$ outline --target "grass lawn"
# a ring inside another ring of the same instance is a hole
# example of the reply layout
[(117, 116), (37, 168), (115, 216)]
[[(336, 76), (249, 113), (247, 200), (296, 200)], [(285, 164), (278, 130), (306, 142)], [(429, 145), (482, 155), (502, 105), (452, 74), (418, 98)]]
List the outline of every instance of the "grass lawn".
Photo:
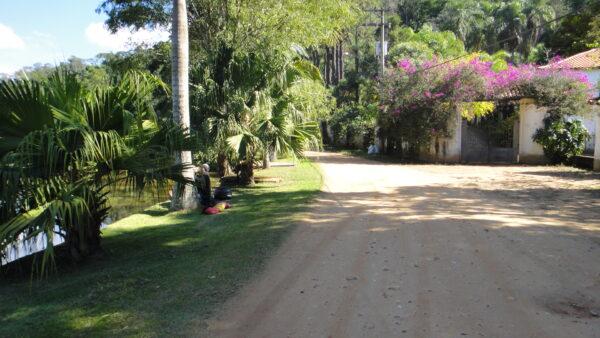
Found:
[(217, 216), (205, 216), (195, 212), (169, 212), (164, 206), (158, 205), (114, 223), (104, 231), (103, 247), (107, 253), (101, 258), (93, 259), (78, 267), (62, 268), (60, 272), (44, 280), (30, 282), (29, 278), (0, 277), (0, 337), (45, 336), (53, 337), (72, 336), (162, 336), (198, 334), (189, 330), (205, 328), (204, 321), (227, 299), (236, 293), (243, 284), (260, 269), (289, 232), (299, 212), (304, 210), (309, 200), (319, 191), (322, 179), (317, 169), (309, 162), (302, 162), (295, 167), (277, 167), (257, 172), (257, 176), (278, 176), (284, 178), (281, 183), (267, 183), (234, 191), (233, 208)]

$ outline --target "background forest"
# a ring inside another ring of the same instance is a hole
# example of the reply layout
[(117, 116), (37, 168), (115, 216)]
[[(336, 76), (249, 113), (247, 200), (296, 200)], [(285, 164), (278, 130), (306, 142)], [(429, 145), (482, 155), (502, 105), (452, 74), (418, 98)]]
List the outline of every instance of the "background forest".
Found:
[[(527, 63), (544, 64), (557, 57), (565, 57), (600, 45), (600, 1), (590, 0), (422, 0), (270, 1), (193, 0), (188, 2), (191, 61), (190, 82), (192, 128), (205, 136), (203, 150), (196, 155), (196, 160), (213, 162), (222, 176), (246, 160), (268, 160), (276, 151), (299, 154), (300, 144), (292, 144), (274, 136), (299, 132), (303, 144), (319, 143), (310, 132), (317, 120), (327, 120), (337, 137), (360, 130), (370, 139), (377, 119), (378, 96), (374, 81), (380, 68), (375, 46), (381, 34), (379, 9), (385, 9), (385, 38), (388, 43), (387, 65), (395, 65), (400, 59), (420, 62), (459, 59), (474, 53), (481, 53), (517, 65)], [(132, 69), (151, 72), (169, 85), (171, 72), (170, 43), (165, 42), (152, 46), (139, 46), (131, 51), (99, 55), (93, 60), (70, 59), (64, 64), (77, 72), (89, 86), (108, 82)], [(170, 1), (160, 0), (128, 1), (104, 0), (97, 9), (109, 15), (106, 24), (112, 29), (168, 26), (170, 19)], [(259, 126), (268, 127), (271, 141), (244, 147), (259, 139), (240, 136), (233, 146), (226, 140), (233, 135), (257, 135)], [(17, 74), (34, 79), (46, 78), (55, 66), (37, 65)], [(165, 118), (170, 116), (169, 96), (162, 94), (155, 101), (157, 114)], [(242, 111), (246, 108), (262, 114), (263, 118), (241, 128)], [(283, 110), (296, 113), (294, 119), (287, 119), (285, 127), (276, 123)], [(297, 78), (287, 84), (280, 82), (294, 71)], [(309, 69), (306, 60), (320, 70), (320, 75)]]

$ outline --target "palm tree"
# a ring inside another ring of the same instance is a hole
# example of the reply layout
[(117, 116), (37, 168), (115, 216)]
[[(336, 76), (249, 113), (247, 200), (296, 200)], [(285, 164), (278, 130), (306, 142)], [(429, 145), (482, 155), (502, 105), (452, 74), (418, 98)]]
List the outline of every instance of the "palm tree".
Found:
[(500, 46), (494, 46), (497, 48), (501, 48), (513, 52), (517, 51), (524, 41), (524, 37), (522, 34), (526, 26), (527, 18), (523, 11), (524, 4), (523, 4), (522, 0), (511, 0), (506, 2), (502, 2), (493, 12), (493, 16), (496, 18), (495, 23), (495, 32), (499, 40), (504, 40), (505, 42)]
[[(172, 35), (171, 33), (172, 51), (172, 70), (173, 104), (173, 121), (185, 129), (190, 130), (189, 91), (189, 49), (187, 8), (185, 0), (173, 0)], [(189, 209), (195, 207), (196, 203), (194, 196), (194, 189), (193, 185), (183, 185), (176, 183), (173, 189), (173, 194), (171, 206), (172, 209)], [(177, 163), (183, 164), (185, 168), (181, 175), (193, 181), (194, 174), (192, 166), (192, 155), (190, 151), (184, 151), (176, 154)]]
[(467, 0), (452, 0), (447, 2), (437, 18), (440, 29), (453, 31), (468, 47), (481, 45), (482, 36), (485, 25), (486, 15), (479, 1)]
[(299, 47), (291, 48), (288, 53), (259, 54), (236, 51), (222, 44), (211, 61), (194, 68), (193, 73), (198, 82), (194, 85), (194, 109), (202, 118), (203, 127), (208, 130), (209, 140), (216, 156), (219, 173), (224, 174), (229, 162), (236, 165), (242, 184), (252, 184), (254, 179), (253, 168), (259, 162), (268, 163), (269, 154), (289, 154), (298, 156), (311, 145), (320, 145), (320, 134), (315, 115), (307, 106), (295, 101), (298, 95), (294, 92), (302, 89), (302, 84), (311, 83), (323, 89), (323, 81), (318, 68), (308, 61), (306, 53)]
[(315, 148), (321, 145), (321, 135), (318, 123), (309, 113), (299, 105), (295, 104), (291, 89), (303, 81), (323, 82), (319, 70), (310, 62), (292, 53), (288, 57), (281, 71), (273, 76), (264, 90), (256, 92), (253, 106), (246, 110), (238, 129), (238, 133), (228, 138), (228, 144), (238, 154), (241, 184), (254, 184), (254, 166), (256, 158), (262, 158), (263, 167), (268, 167), (269, 157), (273, 154), (289, 155), (295, 157), (302, 156), (303, 152), (311, 147)]
[(232, 135), (240, 134), (242, 122), (248, 118), (248, 112), (255, 103), (256, 93), (263, 91), (268, 87), (269, 79), (279, 69), (279, 63), (265, 55), (237, 52), (223, 43), (216, 50), (209, 60), (194, 67), (193, 75), (197, 82), (194, 86), (194, 109), (200, 124), (203, 124), (207, 131), (208, 141), (216, 153), (217, 171), (221, 177), (230, 174), (230, 164), (236, 160), (236, 153), (228, 144), (227, 139)]
[(60, 236), (64, 237), (70, 256), (77, 260), (100, 251), (100, 227), (110, 208), (106, 196), (113, 184), (124, 183), (137, 191), (152, 185), (163, 185), (172, 180), (186, 183), (188, 179), (182, 176), (182, 165), (176, 165), (172, 152), (192, 149), (194, 142), (182, 127), (170, 121), (159, 121), (153, 109), (152, 93), (159, 88), (167, 89), (159, 79), (146, 73), (130, 72), (110, 85), (86, 90), (77, 75), (64, 69), (59, 69), (45, 82), (25, 80), (5, 80), (0, 83), (0, 211), (0, 253), (17, 240), (31, 238), (44, 233), (47, 243), (41, 266), (43, 269), (53, 258), (53, 237)]
[(543, 25), (555, 18), (555, 12), (550, 3), (546, 0), (533, 0), (526, 2), (524, 13), (526, 16), (526, 30), (528, 31), (525, 37), (521, 50), (525, 57), (529, 56), (531, 51), (538, 43), (544, 31)]

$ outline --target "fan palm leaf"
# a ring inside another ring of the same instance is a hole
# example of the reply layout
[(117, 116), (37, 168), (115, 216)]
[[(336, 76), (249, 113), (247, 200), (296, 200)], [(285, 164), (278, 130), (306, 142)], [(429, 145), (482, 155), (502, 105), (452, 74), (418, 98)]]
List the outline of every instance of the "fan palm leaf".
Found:
[(70, 249), (80, 255), (86, 255), (99, 247), (100, 225), (106, 216), (109, 208), (106, 197), (111, 182), (121, 181), (130, 182), (133, 187), (139, 190), (150, 184), (166, 183), (168, 179), (189, 183), (181, 174), (181, 167), (176, 166), (172, 154), (176, 151), (196, 149), (197, 143), (194, 135), (169, 121), (158, 121), (153, 108), (153, 93), (157, 90), (166, 90), (163, 82), (148, 74), (131, 71), (110, 85), (89, 90), (84, 88), (76, 74), (63, 69), (59, 69), (44, 82), (27, 80), (0, 80), (0, 137), (3, 146), (0, 150), (0, 254), (16, 240), (32, 238), (43, 233), (48, 242), (42, 261), (42, 270), (53, 254), (52, 240), (57, 226)]

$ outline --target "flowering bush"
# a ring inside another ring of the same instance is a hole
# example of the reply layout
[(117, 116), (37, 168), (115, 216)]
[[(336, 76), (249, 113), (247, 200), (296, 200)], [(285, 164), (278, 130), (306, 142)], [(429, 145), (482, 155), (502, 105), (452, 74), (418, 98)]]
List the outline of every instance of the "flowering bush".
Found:
[(537, 130), (534, 136), (534, 140), (543, 146), (544, 152), (547, 158), (553, 163), (570, 163), (574, 157), (583, 153), (585, 146), (585, 142), (589, 137), (589, 133), (583, 125), (581, 121), (577, 120), (570, 121), (562, 117), (547, 116), (544, 121), (545, 127)]
[(411, 155), (416, 155), (419, 145), (425, 144), (435, 136), (448, 136), (448, 121), (461, 103), (475, 101), (484, 96), (483, 90), (486, 86), (486, 80), (478, 74), (476, 68), (446, 64), (429, 70), (425, 70), (435, 64), (437, 60), (428, 61), (421, 64), (416, 64), (408, 60), (401, 60), (394, 69), (384, 76), (381, 82), (381, 113), (379, 124), (381, 128), (381, 135), (396, 143), (402, 152), (402, 144), (408, 144)]
[(381, 112), (379, 122), (383, 136), (400, 142), (400, 144), (409, 143), (414, 151), (419, 145), (426, 144), (435, 136), (448, 136), (449, 119), (458, 108), (466, 119), (484, 115), (492, 111), (494, 107), (491, 101), (518, 96), (535, 98), (539, 104), (548, 107), (549, 114), (561, 116), (576, 114), (584, 110), (591, 86), (583, 73), (555, 68), (541, 69), (533, 65), (516, 66), (476, 56), (465, 61), (444, 63), (434, 59), (419, 64), (407, 59), (400, 60), (381, 80)]

